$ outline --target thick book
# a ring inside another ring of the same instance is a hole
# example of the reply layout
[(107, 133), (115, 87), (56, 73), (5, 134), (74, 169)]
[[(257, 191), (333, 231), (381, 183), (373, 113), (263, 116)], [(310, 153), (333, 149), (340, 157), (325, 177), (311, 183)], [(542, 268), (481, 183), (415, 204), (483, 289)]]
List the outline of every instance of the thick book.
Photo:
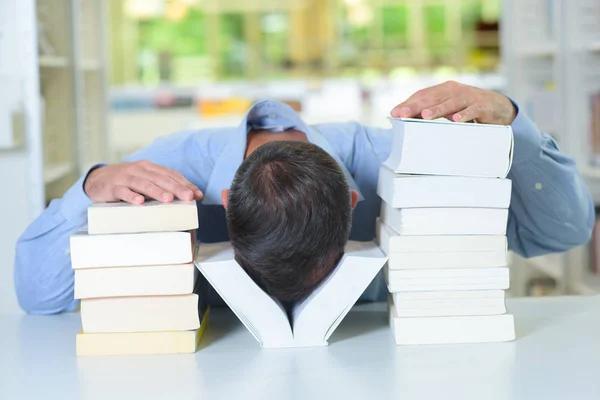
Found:
[(420, 317), (399, 317), (395, 307), (390, 307), (390, 323), (396, 345), (452, 344), (503, 342), (514, 340), (515, 336), (514, 317), (510, 314), (475, 316)]
[(81, 299), (81, 311), (82, 329), (84, 333), (110, 333), (178, 331), (198, 329), (200, 325), (199, 310), (199, 296), (194, 294), (172, 296), (152, 296)]
[(506, 266), (497, 268), (492, 268), (440, 269), (400, 270), (390, 270), (384, 267), (384, 276), (390, 293), (400, 292), (413, 291), (419, 292), (426, 291), (451, 291), (474, 290), (505, 290), (510, 287), (509, 270)]
[[(376, 240), (382, 250), (388, 257), (388, 268), (393, 269), (448, 268), (478, 268), (507, 266), (507, 249), (506, 238), (502, 236), (478, 236), (474, 235), (468, 236), (400, 236), (381, 221), (377, 220)], [(467, 247), (467, 243), (457, 243), (455, 247), (450, 246), (450, 242), (444, 238), (464, 238), (467, 242), (472, 238), (488, 238), (492, 240), (473, 241), (471, 247)], [(396, 251), (397, 246), (401, 251)]]
[(193, 247), (194, 235), (191, 231), (185, 232), (164, 232), (90, 235), (86, 227), (70, 235), (70, 248), (71, 264), (74, 269), (132, 266), (181, 264), (193, 262)]
[(393, 171), (400, 174), (413, 174), (506, 178), (512, 164), (513, 148), (513, 134), (510, 126), (467, 123), (459, 123), (441, 120), (429, 121), (418, 119), (400, 119), (390, 118), (393, 132), (393, 140), (391, 152), (384, 164)]
[(93, 235), (98, 234), (129, 233), (176, 231), (186, 231), (198, 228), (198, 219), (196, 201), (184, 201), (176, 200), (170, 203), (164, 203), (153, 200), (148, 200), (140, 205), (134, 205), (124, 202), (96, 203), (88, 208), (88, 232)]
[(193, 263), (188, 264), (105, 268), (94, 268), (78, 269), (74, 271), (74, 294), (75, 299), (110, 297), (147, 296), (179, 295), (192, 293), (194, 288), (196, 269)]
[(422, 208), (398, 209), (392, 208), (387, 202), (382, 202), (381, 215), (381, 220), (400, 235), (505, 235), (508, 221), (508, 209), (474, 208)]
[(125, 333), (88, 333), (80, 332), (76, 337), (76, 355), (80, 356), (99, 355), (142, 355), (175, 354), (192, 353), (196, 352), (199, 342), (207, 326), (209, 313), (207, 309), (204, 315), (198, 329), (183, 331), (149, 332)]
[(380, 168), (377, 190), (377, 194), (394, 208), (462, 207), (489, 208), (509, 208), (511, 195), (511, 180), (507, 179), (451, 176), (414, 175), (398, 174), (383, 164)]
[(273, 348), (315, 346), (325, 346), (330, 336), (383, 266), (387, 259), (374, 243), (349, 242), (344, 255), (332, 273), (304, 300), (297, 304), (288, 312), (279, 301), (266, 293), (252, 280), (234, 258), (234, 252), (229, 242), (213, 244), (201, 244), (196, 252), (196, 266), (234, 312), (263, 348)]
[(401, 236), (378, 218), (376, 222), (377, 229), (376, 231), (377, 241), (384, 253), (388, 255), (399, 253), (448, 252), (493, 252), (502, 251), (507, 248), (507, 240), (505, 235), (440, 235), (418, 236)]

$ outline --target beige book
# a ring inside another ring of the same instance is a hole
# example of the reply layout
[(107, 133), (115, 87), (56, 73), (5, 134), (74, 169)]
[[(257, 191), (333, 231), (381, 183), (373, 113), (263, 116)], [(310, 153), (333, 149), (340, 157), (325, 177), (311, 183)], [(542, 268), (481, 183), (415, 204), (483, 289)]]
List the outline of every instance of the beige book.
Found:
[(156, 332), (122, 333), (88, 333), (80, 332), (76, 338), (76, 354), (79, 356), (92, 355), (128, 355), (161, 354), (193, 353), (197, 350), (198, 344), (207, 325), (209, 310), (207, 309), (203, 317), (199, 328), (194, 330), (180, 331)]
[(180, 295), (193, 293), (196, 269), (193, 263), (179, 265), (143, 266), (112, 268), (89, 268), (75, 270), (75, 286), (74, 290), (76, 299), (109, 297), (142, 296)]
[(81, 300), (81, 316), (83, 332), (89, 333), (174, 331), (193, 330), (200, 326), (198, 307), (198, 294), (187, 294), (189, 295), (167, 296), (117, 297), (111, 298), (85, 299)]
[(124, 202), (102, 203), (96, 203), (88, 208), (88, 233), (95, 234), (132, 233), (167, 231), (185, 231), (198, 228), (198, 220), (196, 202), (192, 201), (187, 202), (177, 200), (170, 203), (162, 203), (158, 201), (150, 200), (141, 205), (134, 205)]
[(71, 264), (73, 269), (153, 265), (165, 265), (189, 263), (193, 261), (193, 247), (194, 235), (191, 231), (185, 232), (162, 232), (90, 235), (84, 227), (70, 236), (70, 246)]

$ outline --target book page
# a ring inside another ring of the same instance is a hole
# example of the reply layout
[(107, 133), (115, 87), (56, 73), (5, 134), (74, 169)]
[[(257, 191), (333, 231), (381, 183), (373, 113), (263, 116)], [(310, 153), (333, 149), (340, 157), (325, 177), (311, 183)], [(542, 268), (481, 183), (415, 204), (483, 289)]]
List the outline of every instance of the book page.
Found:
[(213, 244), (200, 244), (196, 252), (195, 265), (207, 279), (213, 287), (256, 339), (260, 342), (262, 347), (286, 347), (292, 345), (293, 338), (289, 320), (282, 304), (263, 291), (247, 274), (234, 258), (234, 252), (229, 242)]
[(346, 252), (336, 268), (324, 282), (306, 299), (295, 307), (293, 314), (294, 342), (300, 346), (308, 346), (325, 345), (327, 339), (361, 295), (383, 266), (387, 260), (374, 242), (349, 242), (346, 248)]

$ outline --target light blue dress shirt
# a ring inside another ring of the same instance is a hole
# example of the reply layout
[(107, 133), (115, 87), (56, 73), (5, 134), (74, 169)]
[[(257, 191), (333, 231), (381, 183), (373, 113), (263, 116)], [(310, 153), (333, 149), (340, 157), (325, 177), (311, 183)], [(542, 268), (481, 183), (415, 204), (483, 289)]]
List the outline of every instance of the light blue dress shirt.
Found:
[[(343, 170), (351, 187), (359, 192), (359, 202), (354, 212), (350, 239), (362, 241), (373, 240), (381, 202), (376, 193), (376, 188), (380, 164), (388, 157), (391, 148), (392, 130), (366, 127), (354, 122), (307, 125), (295, 111), (284, 103), (272, 100), (265, 100), (255, 104), (237, 127), (186, 131), (162, 137), (128, 157), (124, 161), (148, 160), (179, 172), (204, 192), (204, 199), (198, 203), (200, 222), (199, 239), (206, 243), (228, 240), (224, 210), (221, 203), (220, 190), (230, 187), (234, 175), (244, 156), (248, 131), (255, 129), (281, 130), (294, 128), (305, 133), (309, 141), (321, 147), (334, 157)], [(594, 209), (590, 194), (572, 159), (559, 151), (554, 140), (539, 131), (526, 115), (520, 110), (512, 125), (515, 140), (513, 164), (509, 177), (514, 183), (507, 230), (509, 249), (528, 257), (553, 252), (561, 252), (589, 241), (594, 220)], [(26, 311), (35, 314), (52, 314), (76, 309), (77, 302), (74, 298), (74, 275), (70, 264), (69, 235), (87, 222), (86, 210), (92, 203), (83, 190), (84, 176), (73, 185), (62, 198), (53, 200), (48, 207), (24, 232), (17, 243), (14, 278), (19, 305)], [(385, 300), (386, 288), (380, 273), (360, 299), (368, 301)]]

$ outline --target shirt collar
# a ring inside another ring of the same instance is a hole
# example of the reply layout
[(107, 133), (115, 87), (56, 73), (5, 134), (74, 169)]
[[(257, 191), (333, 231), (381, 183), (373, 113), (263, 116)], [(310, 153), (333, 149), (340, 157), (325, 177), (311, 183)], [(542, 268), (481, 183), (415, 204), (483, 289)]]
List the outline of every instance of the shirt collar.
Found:
[(359, 202), (364, 199), (356, 183), (340, 158), (332, 149), (328, 141), (315, 129), (307, 125), (297, 113), (287, 104), (274, 100), (264, 100), (256, 103), (250, 108), (216, 160), (211, 176), (204, 193), (203, 204), (212, 205), (222, 205), (221, 194), (222, 190), (230, 187), (237, 170), (243, 161), (247, 143), (247, 135), (250, 130), (261, 129), (271, 130), (278, 132), (288, 129), (295, 129), (306, 134), (308, 141), (320, 147), (334, 158), (342, 170), (351, 189), (359, 192)]

